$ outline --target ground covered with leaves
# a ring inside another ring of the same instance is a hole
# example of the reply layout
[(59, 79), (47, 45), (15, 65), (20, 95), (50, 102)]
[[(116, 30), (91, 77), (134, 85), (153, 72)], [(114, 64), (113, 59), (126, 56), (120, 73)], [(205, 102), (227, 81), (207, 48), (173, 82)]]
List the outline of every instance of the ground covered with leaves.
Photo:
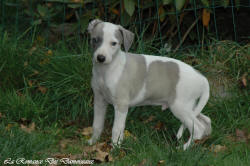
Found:
[[(13, 160), (24, 158), (28, 160), (45, 160), (49, 158), (59, 159), (66, 158), (73, 160), (93, 160), (95, 164), (110, 165), (136, 165), (141, 166), (152, 165), (210, 165), (230, 165), (245, 166), (250, 164), (250, 132), (249, 81), (248, 76), (249, 72), (250, 50), (250, 45), (241, 45), (227, 41), (213, 41), (210, 46), (194, 50), (188, 50), (184, 52), (170, 53), (166, 55), (185, 61), (201, 71), (209, 80), (211, 87), (211, 97), (203, 112), (211, 118), (213, 130), (212, 135), (200, 141), (196, 141), (192, 147), (186, 151), (176, 148), (188, 140), (188, 132), (185, 132), (184, 137), (180, 142), (176, 141), (175, 135), (181, 123), (168, 111), (161, 111), (160, 107), (141, 107), (131, 108), (128, 115), (124, 141), (120, 148), (112, 149), (110, 145), (113, 116), (113, 108), (109, 106), (104, 132), (99, 142), (92, 146), (87, 145), (87, 140), (90, 136), (92, 131), (91, 127), (93, 116), (93, 95), (90, 87), (91, 69), (92, 65), (90, 52), (87, 41), (70, 44), (58, 43), (50, 48), (44, 47), (39, 38), (31, 45), (29, 41), (17, 42), (10, 39), (6, 33), (0, 43), (0, 163), (9, 158)], [(147, 48), (147, 45), (138, 44), (137, 50), (132, 51), (140, 53), (159, 54), (151, 48)]]

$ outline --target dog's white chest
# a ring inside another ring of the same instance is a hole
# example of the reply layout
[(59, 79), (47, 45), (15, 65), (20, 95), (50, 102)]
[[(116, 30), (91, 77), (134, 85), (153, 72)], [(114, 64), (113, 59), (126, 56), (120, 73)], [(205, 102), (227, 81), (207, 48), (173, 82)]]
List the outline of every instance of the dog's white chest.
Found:
[(123, 71), (126, 60), (123, 59), (123, 61), (119, 61), (117, 62), (105, 69), (105, 72), (101, 71), (95, 73), (94, 76), (95, 83), (98, 88), (98, 89), (106, 99), (108, 102), (112, 104), (114, 101), (116, 97), (116, 91), (117, 85), (119, 81)]

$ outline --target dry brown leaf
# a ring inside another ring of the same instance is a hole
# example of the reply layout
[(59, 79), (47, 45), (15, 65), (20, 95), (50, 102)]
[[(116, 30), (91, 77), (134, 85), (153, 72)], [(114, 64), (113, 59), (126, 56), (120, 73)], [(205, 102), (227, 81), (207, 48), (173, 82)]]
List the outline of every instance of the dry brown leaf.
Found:
[(34, 70), (33, 73), (33, 75), (36, 75), (40, 73), (36, 70)]
[(29, 87), (32, 87), (33, 86), (33, 82), (34, 81), (30, 80), (28, 82)]
[(151, 115), (152, 116), (148, 116), (150, 117), (144, 121), (144, 123), (148, 123), (154, 120), (155, 118), (155, 116)]
[(206, 142), (206, 140), (210, 137), (207, 136), (203, 138), (198, 140), (194, 140), (194, 143), (197, 144), (202, 144)]
[(0, 113), (0, 118), (4, 117), (3, 116), (1, 112)]
[(91, 153), (95, 151), (96, 150), (96, 146), (85, 146), (83, 150), (85, 151), (83, 152), (90, 153)]
[(49, 58), (45, 58), (38, 63), (41, 65), (48, 64), (50, 60)]
[(28, 62), (26, 60), (24, 63), (24, 67), (27, 67), (28, 66)]
[(52, 50), (49, 49), (46, 54), (46, 56), (52, 56), (53, 53)]
[(93, 132), (93, 128), (91, 127), (86, 127), (86, 129), (85, 127), (81, 133), (82, 135), (87, 136), (91, 135)]
[(35, 124), (33, 121), (30, 125), (26, 126), (22, 124), (20, 126), (23, 131), (30, 133), (35, 130)]
[(160, 5), (160, 9), (159, 7), (158, 11), (161, 23), (162, 22), (163, 22), (165, 18), (166, 14), (165, 16), (165, 10), (162, 5), (161, 7)]
[(83, 157), (83, 154), (73, 154), (75, 155), (70, 155), (70, 159), (72, 160), (76, 160), (83, 159), (84, 155)]
[(127, 130), (125, 130), (124, 133), (124, 138), (133, 138), (135, 141), (137, 138)]
[(115, 159), (116, 160), (118, 160), (124, 157), (125, 155), (126, 157), (126, 152), (122, 149), (120, 149), (119, 154)]
[(37, 48), (34, 46), (29, 50), (29, 55), (32, 55), (33, 53)]
[(210, 19), (210, 12), (206, 9), (204, 8), (202, 12), (202, 22), (204, 27), (208, 28), (209, 23)]
[(9, 130), (15, 125), (11, 124), (8, 124), (5, 129), (8, 130)]
[(159, 166), (165, 163), (165, 160), (162, 160), (158, 161), (158, 162), (157, 166)]
[(158, 123), (157, 121), (157, 123), (153, 128), (157, 130), (161, 130), (164, 126), (164, 124), (163, 123), (159, 121)]
[(58, 153), (53, 154), (51, 156), (55, 158), (60, 158), (58, 159), (63, 158), (69, 158), (71, 156), (67, 154)]
[(241, 84), (242, 82), (243, 87), (247, 87), (247, 73), (244, 73), (241, 79)]
[(120, 14), (119, 10), (112, 8), (110, 9), (112, 13), (119, 16)]
[(31, 77), (39, 74), (40, 73), (36, 70), (33, 70), (33, 73), (28, 76)]
[(46, 3), (47, 7), (49, 7), (49, 8), (53, 6), (52, 3)]
[(19, 91), (16, 92), (18, 96), (22, 97), (24, 95)]
[(228, 148), (224, 145), (212, 145), (211, 150), (210, 148), (211, 152), (212, 152), (216, 153), (221, 152), (226, 150)]
[(101, 143), (98, 143), (92, 146), (85, 146), (84, 149), (85, 152), (90, 153), (97, 151), (97, 149), (101, 149), (105, 144), (105, 142)]
[(45, 40), (42, 36), (38, 35), (37, 38), (38, 43), (39, 42), (43, 42)]
[(84, 1), (82, 0), (71, 0), (75, 3), (82, 3)]
[(140, 166), (145, 166), (145, 165), (147, 161), (148, 160), (144, 159), (137, 165)]
[(243, 133), (245, 132), (239, 129), (236, 129), (235, 133), (236, 135), (236, 140), (242, 142), (247, 142), (247, 137), (245, 133)]
[(65, 149), (70, 142), (71, 142), (73, 141), (66, 139), (64, 139), (60, 141), (59, 144), (62, 149)]
[(110, 144), (104, 143), (100, 148), (102, 151), (109, 152), (111, 151), (112, 147)]
[(41, 93), (45, 94), (47, 92), (47, 88), (42, 86), (38, 85), (38, 89)]
[(93, 159), (98, 160), (102, 162), (105, 162), (109, 155), (109, 153), (101, 151), (100, 149), (97, 149), (96, 157)]

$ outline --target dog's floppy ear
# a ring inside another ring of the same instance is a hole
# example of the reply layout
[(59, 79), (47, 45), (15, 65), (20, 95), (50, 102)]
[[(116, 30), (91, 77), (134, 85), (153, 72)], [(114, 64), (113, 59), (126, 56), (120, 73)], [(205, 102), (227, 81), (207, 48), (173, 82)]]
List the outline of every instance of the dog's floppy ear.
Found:
[(97, 19), (93, 19), (95, 20), (92, 20), (89, 24), (87, 29), (90, 34), (91, 34), (94, 27), (98, 24), (103, 22), (104, 21)]
[(121, 26), (119, 24), (119, 30), (121, 31), (123, 38), (123, 44), (126, 52), (128, 52), (128, 51), (130, 48), (133, 42), (134, 38), (134, 33), (133, 33), (128, 30), (127, 30)]

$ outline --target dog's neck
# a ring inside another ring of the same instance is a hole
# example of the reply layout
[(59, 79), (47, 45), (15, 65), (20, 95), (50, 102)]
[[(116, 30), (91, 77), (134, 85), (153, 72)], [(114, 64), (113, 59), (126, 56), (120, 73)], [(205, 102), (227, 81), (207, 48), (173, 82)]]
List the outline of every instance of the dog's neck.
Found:
[(93, 72), (94, 72), (99, 75), (105, 76), (106, 75), (111, 73), (109, 72), (112, 72), (116, 70), (120, 70), (118, 69), (122, 67), (125, 65), (126, 61), (126, 57), (125, 52), (124, 52), (120, 50), (117, 53), (116, 57), (115, 55), (114, 58), (110, 63), (106, 64), (104, 64), (98, 63), (94, 61), (93, 64)]

